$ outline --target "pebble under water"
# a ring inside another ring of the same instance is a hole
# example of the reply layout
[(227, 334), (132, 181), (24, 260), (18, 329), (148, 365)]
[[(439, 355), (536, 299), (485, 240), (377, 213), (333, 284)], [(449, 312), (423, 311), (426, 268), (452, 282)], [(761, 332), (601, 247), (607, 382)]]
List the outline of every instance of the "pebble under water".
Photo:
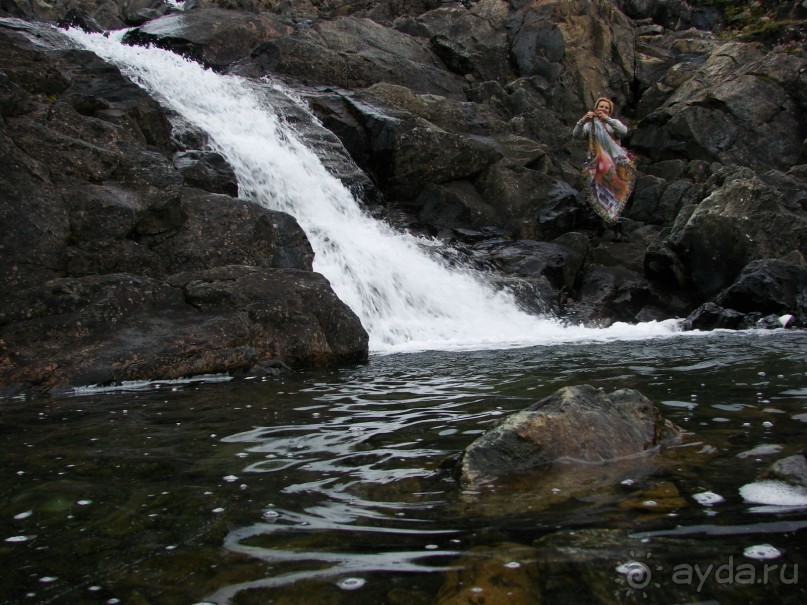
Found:
[[(693, 334), (647, 341), (556, 345), (506, 350), (375, 355), (363, 366), (243, 380), (212, 377), (200, 380), (126, 385), (116, 389), (89, 389), (47, 398), (1, 400), (0, 550), (6, 563), (0, 573), (1, 603), (265, 604), (438, 605), (484, 603), (804, 603), (807, 583), (807, 490), (759, 476), (775, 460), (801, 452), (807, 420), (807, 333), (800, 331)], [(563, 386), (589, 384), (606, 389), (635, 388), (655, 402), (667, 418), (693, 433), (687, 444), (660, 457), (503, 479), (476, 489), (461, 489), (451, 473), (451, 458), (497, 422)]]

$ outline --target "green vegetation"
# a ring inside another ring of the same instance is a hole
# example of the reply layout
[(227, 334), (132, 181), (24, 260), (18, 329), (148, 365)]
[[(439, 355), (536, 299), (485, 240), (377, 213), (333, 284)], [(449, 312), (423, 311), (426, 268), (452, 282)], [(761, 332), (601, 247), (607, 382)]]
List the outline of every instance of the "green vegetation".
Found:
[(799, 17), (797, 3), (792, 1), (762, 0), (747, 0), (739, 2), (732, 0), (690, 0), (691, 6), (710, 6), (720, 11), (726, 25), (724, 36), (746, 42), (757, 41), (767, 46), (790, 52), (804, 52), (805, 44), (807, 40), (807, 19)]

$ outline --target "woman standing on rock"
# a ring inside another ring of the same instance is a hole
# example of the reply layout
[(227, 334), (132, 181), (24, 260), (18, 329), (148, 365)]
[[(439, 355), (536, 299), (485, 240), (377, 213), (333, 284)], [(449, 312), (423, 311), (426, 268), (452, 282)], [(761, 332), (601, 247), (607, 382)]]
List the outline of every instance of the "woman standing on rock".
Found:
[(602, 97), (596, 100), (593, 110), (586, 113), (576, 124), (572, 134), (574, 138), (588, 138), (589, 148), (583, 171), (587, 186), (587, 199), (597, 214), (608, 224), (613, 224), (615, 231), (615, 241), (622, 241), (622, 226), (620, 217), (634, 186), (637, 172), (634, 157), (619, 145), (618, 141), (627, 134), (628, 129), (622, 122), (612, 117), (613, 103), (610, 99)]

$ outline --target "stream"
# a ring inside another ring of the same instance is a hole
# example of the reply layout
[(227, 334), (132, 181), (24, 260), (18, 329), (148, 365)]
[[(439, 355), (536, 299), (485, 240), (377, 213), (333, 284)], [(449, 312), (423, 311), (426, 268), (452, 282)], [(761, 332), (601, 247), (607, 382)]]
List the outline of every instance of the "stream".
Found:
[[(804, 603), (806, 491), (758, 478), (773, 461), (802, 451), (807, 410), (807, 332), (777, 331), (695, 334), (627, 342), (587, 342), (494, 350), (372, 355), (369, 363), (336, 370), (301, 372), (245, 380), (213, 375), (192, 380), (83, 389), (57, 397), (1, 401), (0, 551), (9, 566), (0, 577), (2, 603), (217, 603), (335, 604), (566, 603)], [(474, 489), (460, 487), (451, 473), (456, 455), (500, 420), (567, 385), (639, 389), (671, 420), (691, 433), (685, 446), (625, 466), (605, 465), (501, 479)]]

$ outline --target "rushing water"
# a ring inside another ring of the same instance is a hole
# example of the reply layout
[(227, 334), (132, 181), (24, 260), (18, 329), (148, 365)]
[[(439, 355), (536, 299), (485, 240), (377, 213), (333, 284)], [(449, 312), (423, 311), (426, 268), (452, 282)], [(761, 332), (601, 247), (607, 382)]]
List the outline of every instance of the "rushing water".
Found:
[(602, 330), (565, 326), (553, 319), (537, 317), (520, 310), (509, 292), (491, 287), (479, 273), (449, 263), (434, 252), (440, 243), (399, 232), (369, 216), (348, 189), (325, 169), (318, 156), (301, 141), (294, 128), (283, 120), (276, 106), (294, 99), (275, 84), (253, 82), (236, 76), (222, 76), (174, 54), (157, 48), (130, 47), (119, 42), (122, 32), (107, 37), (70, 30), (71, 38), (121, 67), (121, 71), (159, 100), (162, 104), (207, 133), (214, 148), (225, 156), (235, 171), (239, 186), (239, 197), (293, 215), (305, 231), (315, 251), (314, 269), (328, 278), (338, 296), (356, 312), (370, 336), (370, 349), (379, 352), (488, 348), (578, 340), (636, 338), (674, 333), (674, 322), (645, 324), (637, 327), (621, 324)]
[[(533, 603), (537, 591), (546, 603), (710, 602), (729, 603), (804, 603), (806, 510), (805, 491), (757, 481), (759, 473), (775, 460), (800, 451), (807, 419), (807, 333), (779, 331), (764, 333), (726, 333), (648, 341), (561, 345), (493, 351), (373, 355), (367, 365), (265, 379), (132, 385), (119, 390), (78, 392), (74, 397), (2, 402), (0, 549), (9, 565), (1, 574), (0, 599), (5, 603), (275, 603), (377, 605), (483, 602), (450, 599), (462, 590), (488, 601), (515, 603)], [(587, 383), (607, 389), (634, 387), (652, 399), (668, 418), (694, 433), (695, 445), (628, 467), (605, 466), (566, 475), (505, 478), (480, 490), (463, 490), (452, 477), (450, 459), (501, 418), (564, 386)]]

